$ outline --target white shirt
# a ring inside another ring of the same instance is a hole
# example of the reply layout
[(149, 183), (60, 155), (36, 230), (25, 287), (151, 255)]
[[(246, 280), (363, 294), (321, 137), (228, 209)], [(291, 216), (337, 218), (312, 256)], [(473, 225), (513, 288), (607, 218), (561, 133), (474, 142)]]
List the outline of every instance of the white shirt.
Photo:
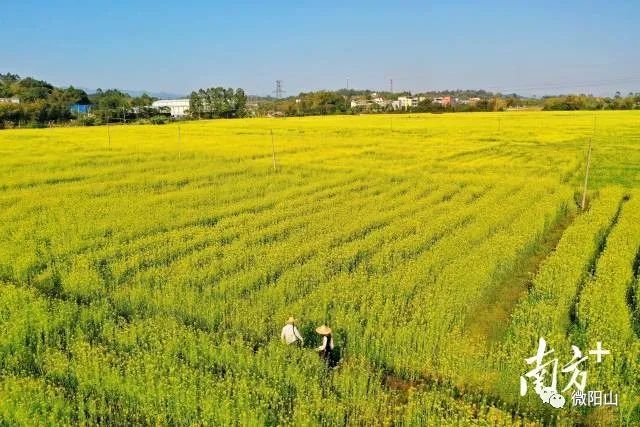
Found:
[(303, 339), (298, 330), (297, 327), (292, 324), (286, 324), (282, 329), (281, 336), (281, 340), (287, 344), (291, 344), (299, 340), (303, 343)]
[[(318, 350), (316, 351), (321, 351), (325, 349), (327, 345), (328, 338), (325, 334), (323, 337), (322, 345), (316, 349)], [(331, 339), (329, 343), (329, 349), (332, 350), (333, 350), (334, 347), (333, 338), (331, 335)]]

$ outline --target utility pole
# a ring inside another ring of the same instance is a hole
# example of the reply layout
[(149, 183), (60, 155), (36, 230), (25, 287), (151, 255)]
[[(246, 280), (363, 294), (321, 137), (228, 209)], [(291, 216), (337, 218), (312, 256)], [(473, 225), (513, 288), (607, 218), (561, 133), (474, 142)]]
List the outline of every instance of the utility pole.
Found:
[(178, 125), (178, 157), (180, 160), (181, 156), (181, 132), (180, 125)]
[(583, 193), (582, 201), (581, 206), (582, 211), (584, 211), (586, 206), (586, 196), (588, 180), (590, 167), (590, 163), (592, 148), (592, 138), (590, 138), (589, 143), (589, 147), (587, 161), (585, 177)]
[(390, 92), (393, 93), (393, 79), (391, 78), (389, 79), (390, 87)]
[(349, 90), (349, 86), (350, 78), (347, 77), (346, 82), (346, 87), (347, 91)]
[(110, 151), (111, 149), (111, 140), (110, 129), (110, 125), (107, 119), (107, 123), (108, 139), (108, 147)]
[(270, 132), (271, 133), (272, 151), (273, 169), (275, 173), (277, 171), (276, 166), (276, 160), (275, 147), (273, 130), (272, 128)]

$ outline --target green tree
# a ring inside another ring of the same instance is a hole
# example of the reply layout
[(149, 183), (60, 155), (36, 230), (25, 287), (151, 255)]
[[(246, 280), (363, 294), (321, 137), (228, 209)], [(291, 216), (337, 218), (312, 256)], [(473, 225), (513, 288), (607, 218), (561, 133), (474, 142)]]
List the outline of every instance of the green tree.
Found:
[(228, 118), (243, 117), (245, 113), (247, 98), (243, 89), (239, 88), (234, 91), (232, 88), (213, 87), (215, 88), (202, 89), (192, 92), (190, 96), (190, 112), (193, 117), (204, 118)]
[(143, 93), (141, 96), (133, 98), (131, 101), (131, 105), (134, 107), (147, 107), (152, 105), (152, 104), (157, 98), (152, 97), (146, 93)]
[(90, 96), (91, 101), (94, 106), (93, 113), (104, 121), (112, 121), (125, 120), (127, 119), (127, 115), (131, 107), (131, 97), (128, 95), (116, 89), (111, 89), (104, 91), (98, 89), (95, 93)]
[(53, 91), (54, 87), (45, 81), (37, 80), (30, 77), (27, 77), (12, 84), (12, 89), (15, 95), (19, 97), (21, 101), (26, 103), (33, 102), (40, 100), (46, 100)]

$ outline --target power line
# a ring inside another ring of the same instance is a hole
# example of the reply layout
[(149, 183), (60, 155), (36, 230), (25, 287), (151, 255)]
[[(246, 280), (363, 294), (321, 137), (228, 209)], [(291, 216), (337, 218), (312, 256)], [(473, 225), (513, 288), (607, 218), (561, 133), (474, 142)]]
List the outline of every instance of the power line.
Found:
[[(486, 85), (480, 84), (469, 90), (476, 90), (483, 89), (491, 91), (504, 93), (520, 91), (531, 91), (536, 90), (538, 91), (562, 89), (573, 90), (582, 88), (587, 89), (619, 84), (621, 85), (640, 84), (640, 76), (628, 76), (619, 78), (572, 81), (567, 81), (543, 82), (524, 84), (516, 84), (512, 85), (500, 84)], [(397, 84), (398, 77), (391, 78), (385, 75), (385, 78), (388, 82), (389, 91), (393, 92), (393, 87), (394, 79)], [(441, 89), (431, 89), (425, 90), (417, 89), (416, 92), (449, 92), (449, 90)], [(404, 81), (407, 78), (400, 78)]]
[[(631, 84), (640, 83), (640, 77), (636, 76), (630, 76), (622, 78), (584, 81), (570, 82), (548, 82), (536, 84), (506, 85), (491, 85), (483, 86), (488, 90), (492, 90), (498, 92), (504, 93), (522, 91), (533, 91), (556, 90), (561, 89), (574, 90), (578, 88), (592, 88), (618, 84)], [(276, 86), (273, 92), (278, 99), (283, 97), (286, 92), (283, 88), (283, 80), (276, 80)], [(394, 93), (394, 78), (388, 78), (389, 88), (390, 93)], [(351, 77), (346, 77), (346, 85), (347, 89), (351, 89)], [(428, 90), (428, 91), (444, 92), (444, 90)]]
[[(633, 83), (640, 82), (640, 78), (636, 77), (626, 77), (628, 78), (613, 79), (589, 81), (556, 83), (545, 83), (538, 85), (517, 85), (505, 87), (501, 85), (499, 89), (508, 90), (538, 90), (553, 89), (576, 88), (583, 88), (603, 86), (614, 84)], [(490, 89), (498, 89), (497, 85), (492, 86), (486, 86)]]

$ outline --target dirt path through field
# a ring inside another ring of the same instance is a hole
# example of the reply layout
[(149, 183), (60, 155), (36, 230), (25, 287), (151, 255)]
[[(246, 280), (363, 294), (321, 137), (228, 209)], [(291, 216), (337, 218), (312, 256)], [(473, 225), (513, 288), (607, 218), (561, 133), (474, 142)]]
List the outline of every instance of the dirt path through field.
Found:
[(559, 220), (544, 235), (535, 251), (522, 262), (519, 269), (492, 289), (487, 299), (490, 303), (479, 305), (467, 323), (466, 333), (473, 342), (485, 342), (489, 344), (500, 341), (508, 327), (511, 314), (522, 297), (528, 292), (533, 278), (546, 258), (554, 251), (564, 232), (576, 218), (576, 212), (570, 211)]

